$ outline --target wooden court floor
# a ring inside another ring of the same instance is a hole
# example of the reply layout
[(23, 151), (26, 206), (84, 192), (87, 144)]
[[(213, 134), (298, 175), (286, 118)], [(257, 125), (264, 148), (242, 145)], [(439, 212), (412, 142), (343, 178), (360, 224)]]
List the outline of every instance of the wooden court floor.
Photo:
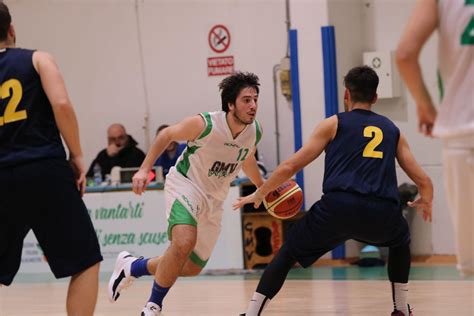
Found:
[[(282, 290), (270, 304), (264, 315), (369, 315), (373, 316), (390, 315), (392, 303), (389, 284), (382, 275), (369, 280), (361, 280), (350, 273), (343, 277), (336, 277), (332, 280), (326, 276), (314, 273), (314, 277), (307, 277), (313, 273), (300, 275), (293, 273), (286, 282)], [(165, 300), (165, 309), (162, 315), (171, 316), (198, 315), (218, 316), (227, 315), (237, 315), (245, 310), (247, 303), (256, 287), (259, 275), (254, 276), (207, 276), (190, 279), (180, 279), (172, 289)], [(414, 307), (414, 315), (474, 316), (474, 281), (452, 277), (432, 279), (420, 277), (410, 281), (409, 303)], [(64, 315), (64, 301), (67, 289), (67, 283), (63, 281), (37, 282), (20, 281), (7, 288), (0, 288), (0, 316), (49, 315), (55, 316)], [(112, 315), (117, 316), (140, 315), (141, 307), (149, 295), (152, 279), (141, 279), (123, 293), (118, 302), (112, 304), (107, 301), (105, 279), (101, 278), (98, 302), (95, 315), (100, 316)]]

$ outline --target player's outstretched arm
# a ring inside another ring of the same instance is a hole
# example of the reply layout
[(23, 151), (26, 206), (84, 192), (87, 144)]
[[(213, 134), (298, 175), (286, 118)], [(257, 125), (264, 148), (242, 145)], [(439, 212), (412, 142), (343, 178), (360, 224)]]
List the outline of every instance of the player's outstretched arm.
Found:
[(422, 211), (424, 220), (431, 222), (432, 218), (433, 185), (430, 178), (416, 161), (410, 150), (405, 137), (401, 133), (397, 149), (397, 160), (401, 167), (409, 177), (410, 179), (414, 181), (418, 188), (420, 194), (416, 200), (408, 203), (409, 206), (414, 207), (419, 211)]
[(416, 103), (419, 123), (419, 131), (430, 137), (437, 113), (423, 79), (421, 69), (418, 58), (423, 46), (433, 32), (436, 28), (438, 23), (437, 0), (418, 0), (418, 1), (401, 38), (396, 53), (396, 57), (397, 63), (400, 73)]
[(85, 177), (86, 169), (83, 160), (83, 155), (80, 143), (78, 122), (71, 102), (69, 98), (63, 78), (56, 63), (51, 55), (45, 52), (36, 51), (33, 55), (33, 64), (40, 77), (43, 88), (51, 104), (57, 126), (67, 146), (70, 153), (70, 162), (75, 172), (78, 189), (83, 195), (85, 188)]
[(172, 141), (190, 141), (195, 139), (202, 133), (205, 128), (205, 122), (201, 116), (192, 116), (194, 117), (189, 117), (174, 125), (172, 125), (160, 131), (160, 132), (156, 137), (147, 154), (138, 172), (132, 177), (133, 187), (132, 185), (133, 191), (137, 194), (142, 194), (145, 190), (150, 181), (149, 178), (149, 173), (156, 160), (165, 150)]
[(275, 189), (281, 184), (318, 157), (334, 137), (337, 130), (337, 116), (335, 115), (319, 123), (307, 142), (303, 146), (302, 148), (295, 153), (288, 159), (281, 163), (275, 170), (267, 181), (252, 194), (238, 199), (233, 205), (233, 209), (239, 209), (245, 204), (253, 203), (256, 208), (260, 205), (264, 197), (270, 192)]
[(264, 181), (261, 174), (257, 164), (257, 161), (255, 157), (255, 152), (256, 148), (254, 148), (253, 152), (250, 154), (248, 156), (245, 160), (242, 165), (243, 170), (246, 175), (257, 188), (261, 186), (264, 182)]

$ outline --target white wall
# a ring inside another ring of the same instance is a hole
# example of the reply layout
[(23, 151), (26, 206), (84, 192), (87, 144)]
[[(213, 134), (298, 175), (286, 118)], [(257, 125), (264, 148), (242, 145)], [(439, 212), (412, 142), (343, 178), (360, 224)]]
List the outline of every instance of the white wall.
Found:
[[(106, 144), (106, 127), (114, 122), (124, 123), (129, 133), (137, 139), (141, 148), (145, 150), (157, 127), (164, 123), (175, 123), (184, 117), (203, 111), (218, 110), (221, 106), (217, 85), (223, 77), (207, 77), (206, 59), (217, 55), (208, 47), (207, 36), (212, 25), (225, 24), (231, 32), (232, 42), (229, 50), (222, 55), (234, 55), (236, 69), (255, 72), (261, 79), (259, 118), (265, 132), (259, 148), (270, 171), (276, 166), (276, 150), (272, 69), (285, 56), (287, 45), (285, 0), (5, 0), (11, 9), (18, 37), (19, 46), (49, 51), (55, 56), (62, 71), (79, 118), (83, 148), (87, 164)], [(342, 110), (342, 78), (349, 68), (362, 63), (362, 51), (394, 50), (415, 0), (292, 0), (290, 8), (292, 28), (298, 30), (299, 62), (303, 141), (307, 140), (315, 125), (325, 117), (321, 33), (320, 26), (335, 25), (336, 32), (339, 102)], [(418, 135), (414, 101), (403, 89), (403, 96), (397, 99), (379, 101), (374, 110), (393, 119), (407, 137), (417, 159), (432, 177), (435, 184), (434, 222), (431, 228), (418, 221), (414, 222), (415, 230), (425, 232), (413, 248), (419, 253), (453, 253), (452, 230), (446, 206), (442, 184), (439, 142)], [(277, 101), (280, 127), (281, 160), (286, 159), (293, 151), (293, 122), (291, 109), (280, 93)], [(304, 169), (307, 207), (320, 197), (324, 166), (322, 157)], [(429, 89), (436, 97), (436, 35), (423, 50), (421, 58)], [(405, 181), (400, 172), (400, 182)]]
[(261, 81), (259, 119), (264, 129), (264, 136), (258, 149), (264, 154), (266, 164), (272, 169), (276, 166), (272, 69), (286, 53), (287, 40), (285, 21), (285, 5), (284, 1), (264, 0), (255, 1), (189, 0), (38, 0), (34, 1), (6, 0), (13, 16), (18, 38), (18, 46), (49, 51), (55, 56), (64, 76), (80, 122), (81, 136), (86, 163), (90, 163), (97, 153), (106, 146), (106, 127), (114, 122), (122, 122), (126, 127), (128, 132), (137, 139), (142, 149), (147, 150), (148, 140), (153, 138), (157, 127), (164, 123), (174, 123), (185, 117), (203, 111), (221, 110), (218, 83), (225, 77), (207, 77), (207, 58), (217, 56), (208, 46), (207, 38), (210, 28), (216, 24), (225, 24), (231, 32), (232, 41), (229, 50), (222, 55), (234, 55), (236, 70), (256, 72)]
[[(303, 144), (307, 140), (317, 124), (325, 118), (324, 101), (324, 83), (322, 57), (321, 30), (321, 26), (328, 25), (327, 4), (326, 0), (299, 0), (295, 1), (291, 1), (291, 9), (290, 7), (292, 28), (298, 30), (299, 73), (300, 95), (302, 126), (302, 136)], [(309, 208), (315, 201), (319, 199), (322, 193), (322, 182), (324, 171), (324, 159), (322, 155), (321, 157), (309, 165), (304, 169), (305, 185), (305, 199), (306, 207)]]
[(144, 48), (145, 70), (150, 102), (150, 134), (154, 134), (156, 127), (165, 122), (174, 123), (189, 115), (204, 111), (221, 110), (221, 105), (218, 84), (224, 77), (207, 77), (207, 58), (217, 56), (210, 48), (207, 41), (209, 31), (214, 24), (225, 24), (231, 33), (231, 44), (229, 50), (219, 55), (226, 56), (234, 56), (236, 70), (255, 72), (261, 79), (261, 89), (258, 116), (265, 132), (259, 147), (261, 152), (270, 154), (264, 155), (268, 165), (275, 166), (276, 158), (274, 154), (275, 140), (273, 136), (274, 120), (272, 67), (283, 57), (286, 50), (286, 36), (284, 3), (273, 1), (224, 1), (220, 0), (194, 1), (186, 1), (165, 0), (163, 1), (143, 1), (139, 6), (142, 40)]
[(133, 0), (111, 1), (64, 1), (36, 0), (34, 1), (5, 1), (10, 8), (17, 34), (18, 46), (48, 51), (54, 55), (63, 73), (70, 96), (75, 106), (79, 120), (83, 150), (88, 164), (99, 151), (106, 146), (106, 129), (111, 123), (118, 122), (124, 123), (130, 133), (143, 145), (144, 141), (142, 128), (145, 109), (143, 83), (139, 61), (139, 53)]

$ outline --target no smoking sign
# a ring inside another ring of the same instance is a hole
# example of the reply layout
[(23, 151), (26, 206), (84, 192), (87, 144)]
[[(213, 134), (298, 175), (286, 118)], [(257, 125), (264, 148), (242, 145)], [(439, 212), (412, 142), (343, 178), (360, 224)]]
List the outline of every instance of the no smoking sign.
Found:
[(220, 24), (212, 27), (208, 35), (208, 42), (210, 47), (214, 52), (218, 53), (222, 53), (226, 51), (229, 47), (231, 42), (231, 38), (230, 33), (226, 26)]

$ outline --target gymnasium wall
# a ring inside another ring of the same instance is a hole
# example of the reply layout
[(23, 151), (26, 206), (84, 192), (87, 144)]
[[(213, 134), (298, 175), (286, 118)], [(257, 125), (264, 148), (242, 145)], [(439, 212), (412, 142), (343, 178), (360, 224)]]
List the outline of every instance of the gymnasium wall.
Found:
[[(286, 55), (287, 45), (285, 0), (14, 0), (5, 0), (11, 9), (18, 38), (18, 46), (46, 50), (54, 55), (62, 71), (80, 122), (82, 144), (87, 165), (106, 144), (106, 129), (111, 123), (121, 122), (139, 143), (139, 147), (146, 151), (158, 125), (165, 123), (175, 123), (182, 118), (202, 111), (219, 110), (221, 106), (217, 85), (223, 77), (208, 77), (207, 72), (207, 58), (217, 56), (208, 45), (208, 33), (213, 25), (225, 24), (231, 33), (231, 46), (223, 55), (234, 56), (235, 69), (255, 72), (261, 79), (259, 118), (265, 132), (259, 148), (266, 166), (272, 171), (276, 165), (275, 107), (272, 68)], [(303, 141), (307, 139), (317, 123), (324, 119), (324, 98), (320, 26), (334, 25), (336, 30), (339, 105), (342, 110), (342, 78), (349, 68), (362, 63), (362, 51), (394, 50), (415, 0), (292, 0), (290, 5), (291, 27), (298, 30), (299, 62)], [(425, 225), (417, 214), (413, 221), (413, 253), (418, 254), (453, 254), (451, 227), (442, 187), (439, 142), (418, 135), (414, 100), (403, 90), (401, 98), (380, 101), (374, 110), (391, 118), (406, 136), (418, 160), (433, 178), (436, 189), (433, 225)], [(280, 156), (283, 161), (293, 152), (293, 123), (291, 109), (278, 89), (277, 104), (280, 129)], [(306, 205), (310, 206), (321, 194), (321, 183), (324, 169), (322, 157), (305, 169)], [(422, 53), (422, 64), (430, 91), (436, 96), (436, 38), (432, 38)], [(400, 171), (400, 183), (406, 180)]]

